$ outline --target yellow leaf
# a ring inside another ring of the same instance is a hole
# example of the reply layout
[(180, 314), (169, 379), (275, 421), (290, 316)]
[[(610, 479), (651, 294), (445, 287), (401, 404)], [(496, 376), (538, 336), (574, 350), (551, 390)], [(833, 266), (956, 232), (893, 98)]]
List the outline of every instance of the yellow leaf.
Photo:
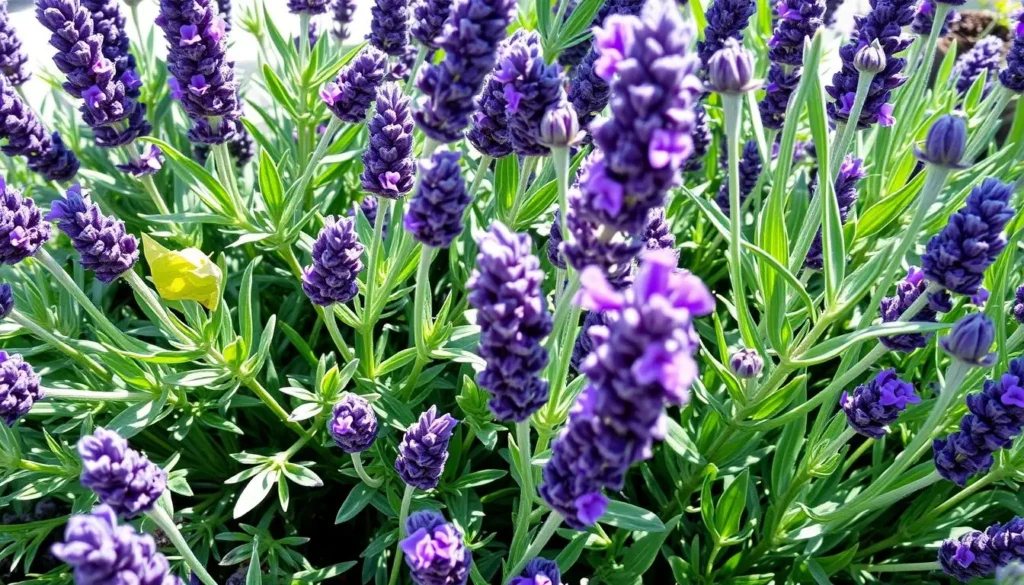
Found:
[(144, 255), (150, 268), (152, 279), (160, 296), (167, 300), (190, 300), (198, 302), (211, 311), (216, 310), (220, 300), (220, 296), (222, 273), (217, 264), (213, 262), (198, 248), (188, 248), (177, 251), (166, 248), (147, 235), (142, 234)]

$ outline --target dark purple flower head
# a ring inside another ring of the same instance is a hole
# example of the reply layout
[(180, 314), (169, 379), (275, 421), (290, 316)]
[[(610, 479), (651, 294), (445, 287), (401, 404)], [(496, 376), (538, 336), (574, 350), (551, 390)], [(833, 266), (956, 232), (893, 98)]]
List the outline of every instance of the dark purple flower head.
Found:
[(13, 295), (13, 290), (10, 284), (6, 283), (0, 283), (0, 320), (6, 319), (12, 312), (15, 306), (15, 299)]
[(161, 170), (165, 159), (160, 148), (152, 144), (148, 144), (145, 148), (142, 154), (126, 163), (116, 165), (116, 168), (137, 178), (154, 174)]
[(131, 518), (151, 510), (166, 488), (167, 474), (144, 455), (131, 448), (126, 440), (117, 433), (98, 427), (93, 434), (83, 437), (77, 445), (77, 451), (82, 460), (81, 484), (96, 493), (102, 503), (112, 508), (116, 514), (124, 518)]
[(530, 560), (520, 575), (514, 577), (509, 581), (508, 585), (561, 585), (561, 573), (556, 562), (539, 557)]
[[(990, 536), (986, 533), (972, 530), (958, 537), (944, 540), (939, 548), (938, 559), (942, 569), (946, 574), (964, 583), (976, 578), (989, 576), (996, 570), (997, 562), (990, 549)], [(1001, 526), (997, 524), (988, 530), (998, 533)]]
[(566, 266), (564, 258), (561, 253), (561, 247), (564, 241), (561, 228), (560, 215), (560, 211), (555, 211), (553, 220), (550, 228), (549, 237), (546, 249), (548, 259), (553, 266), (560, 269), (565, 270)]
[(349, 63), (342, 68), (335, 81), (327, 83), (320, 91), (320, 96), (331, 112), (342, 121), (353, 123), (360, 123), (364, 121), (371, 102), (375, 99), (378, 86), (382, 83), (388, 68), (388, 56), (372, 46), (367, 46)]
[(546, 307), (542, 286), (544, 275), (538, 258), (532, 254), (530, 236), (513, 232), (496, 220), (478, 242), (477, 266), (466, 287), (470, 290), (469, 303), (478, 310), (477, 323), (481, 329), (478, 353), (486, 362), (486, 368), (477, 375), (477, 383), (492, 394), (488, 405), (497, 420), (524, 421), (548, 401), (548, 383), (539, 376), (549, 361), (542, 342), (552, 329), (552, 318)]
[[(839, 168), (834, 185), (834, 191), (838, 204), (841, 222), (845, 224), (850, 212), (857, 201), (858, 193), (857, 188), (860, 180), (866, 177), (866, 172), (862, 165), (863, 161), (848, 154)], [(822, 232), (820, 227), (806, 256), (804, 265), (809, 268), (819, 270), (823, 269), (823, 253)]]
[(1012, 308), (1012, 313), (1015, 320), (1019, 323), (1024, 324), (1024, 284), (1016, 289), (1015, 294), (1015, 301)]
[(482, 92), (476, 99), (476, 108), (471, 117), (472, 125), (466, 136), (478, 151), (493, 158), (500, 158), (512, 153), (511, 135), (509, 125), (508, 103), (505, 96), (504, 83), (497, 79), (502, 65), (501, 60), (510, 47), (535, 40), (531, 32), (525, 29), (518, 29), (513, 35), (501, 43), (498, 50), (498, 61), (494, 70), (486, 78)]
[(889, 103), (893, 91), (905, 83), (906, 78), (901, 74), (906, 65), (906, 59), (896, 56), (910, 45), (912, 38), (902, 32), (903, 27), (909, 26), (914, 17), (914, 0), (871, 0), (872, 10), (865, 16), (857, 17), (857, 26), (850, 41), (840, 49), (843, 67), (833, 75), (832, 84), (825, 88), (834, 101), (828, 104), (828, 114), (836, 122), (847, 122), (856, 92), (859, 74), (854, 61), (860, 51), (878, 41), (886, 57), (884, 68), (872, 78), (857, 128), (866, 128), (876, 123), (886, 126), (893, 124), (892, 107)]
[(371, 30), (368, 37), (370, 44), (391, 56), (400, 56), (404, 54), (409, 41), (410, 28), (408, 0), (376, 0), (371, 10)]
[(576, 301), (591, 312), (603, 312), (604, 325), (590, 327), (587, 332), (595, 346), (580, 366), (588, 382), (570, 413), (569, 422), (553, 444), (551, 458), (545, 468), (541, 496), (552, 508), (561, 514), (570, 528), (581, 529), (593, 524), (604, 511), (607, 501), (601, 490), (621, 490), (625, 472), (633, 463), (650, 457), (654, 442), (665, 437), (664, 412), (666, 405), (685, 405), (689, 399), (689, 388), (697, 375), (697, 365), (693, 357), (700, 344), (692, 320), (714, 309), (714, 299), (699, 278), (676, 269), (676, 258), (667, 250), (648, 252), (632, 286), (622, 292), (615, 291), (598, 268), (588, 268), (581, 273), (582, 288)]
[(650, 251), (659, 250), (670, 250), (677, 254), (675, 249), (676, 243), (675, 237), (671, 231), (665, 216), (665, 210), (662, 206), (651, 210), (649, 214), (647, 224), (644, 231), (643, 237), (645, 249)]
[(31, 198), (23, 198), (19, 191), (7, 186), (4, 178), (0, 175), (0, 264), (14, 265), (35, 253), (51, 236), (51, 226), (43, 220), (40, 210)]
[(105, 585), (122, 584), (145, 585), (180, 585), (181, 581), (170, 570), (167, 559), (160, 553), (154, 539), (147, 534), (138, 534), (130, 524), (118, 525), (116, 511), (109, 506), (99, 505), (89, 514), (78, 514), (71, 517), (65, 528), (64, 541), (53, 545), (52, 554), (72, 567), (75, 584), (80, 585)]
[(573, 70), (573, 74), (569, 81), (569, 88), (567, 98), (577, 113), (578, 122), (582, 127), (587, 128), (592, 120), (608, 105), (610, 90), (608, 83), (595, 72), (595, 65), (601, 54), (592, 48)]
[(494, 79), (502, 84), (507, 109), (511, 143), (514, 151), (522, 156), (536, 156), (545, 154), (549, 151), (541, 142), (541, 122), (546, 111), (564, 98), (560, 68), (557, 64), (547, 65), (542, 54), (539, 35), (532, 30), (518, 42), (512, 43), (503, 51), (500, 62), (494, 73)]
[(744, 379), (754, 378), (760, 375), (764, 365), (763, 359), (756, 350), (745, 348), (741, 348), (731, 356), (729, 362), (730, 370), (738, 377)]
[(1002, 39), (993, 35), (985, 37), (977, 42), (974, 47), (958, 59), (954, 72), (957, 77), (956, 87), (959, 94), (964, 95), (979, 77), (984, 73), (986, 78), (983, 96), (987, 95), (997, 77), (997, 73), (1002, 61), (1005, 45)]
[[(29, 412), (35, 402), (41, 400), (46, 393), (39, 387), (39, 377), (34, 371), (30, 364), (24, 361), (20, 354), (10, 354), (0, 349), (0, 419), (9, 426), (13, 426), (18, 420)], [(10, 302), (13, 309), (13, 298)], [(4, 284), (9, 289), (9, 285)]]
[(1006, 66), (1000, 73), (1000, 81), (1005, 88), (1018, 94), (1024, 93), (1024, 11), (1020, 11), (1018, 18), (1018, 22), (1015, 29), (1015, 35), (1010, 48), (1006, 61)]
[[(922, 271), (915, 267), (911, 267), (906, 278), (898, 282), (896, 286), (897, 292), (896, 296), (883, 298), (880, 304), (880, 311), (883, 322), (896, 322), (904, 311), (912, 305), (920, 295), (924, 293), (927, 288)], [(909, 353), (916, 349), (925, 347), (931, 334), (910, 333), (886, 337), (882, 337), (878, 340), (891, 350)], [(936, 312), (933, 308), (926, 306), (911, 320), (915, 322), (935, 322)]]
[(964, 115), (952, 114), (940, 116), (930, 127), (925, 141), (923, 150), (915, 146), (915, 153), (919, 159), (934, 165), (950, 168), (964, 168), (968, 165), (961, 162), (966, 150), (967, 134), (967, 123)]
[(408, 96), (404, 95), (400, 86), (394, 82), (387, 82), (380, 87), (377, 94), (375, 111), (368, 125), (370, 136), (369, 145), (363, 155), (364, 172), (361, 177), (362, 187), (368, 192), (390, 199), (399, 199), (412, 189), (414, 180), (414, 162), (412, 154), (413, 138), (413, 121), (410, 113)]
[(704, 33), (704, 40), (697, 43), (697, 49), (702, 65), (702, 70), (706, 73), (712, 57), (717, 52), (722, 49), (727, 39), (742, 41), (743, 37), (743, 32), (747, 27), (750, 17), (755, 13), (755, 3), (751, 0), (714, 0), (706, 14), (707, 24)]
[(947, 224), (940, 232), (929, 240), (922, 261), (923, 272), (928, 279), (953, 293), (969, 296), (975, 294), (982, 283), (985, 271), (993, 262), (1006, 245), (1005, 226), (1014, 215), (1014, 210), (1008, 203), (1013, 190), (1012, 186), (993, 178), (987, 178), (967, 196), (966, 206), (950, 216)]
[(892, 368), (880, 371), (868, 384), (859, 385), (851, 394), (844, 392), (840, 400), (840, 405), (845, 413), (848, 423), (852, 429), (865, 436), (876, 439), (880, 438), (889, 432), (889, 425), (893, 424), (907, 405), (920, 403), (921, 399), (915, 393), (913, 385), (900, 379)]
[(336, 445), (343, 451), (351, 454), (365, 451), (371, 447), (378, 434), (378, 424), (376, 415), (370, 404), (362, 397), (351, 393), (347, 393), (333, 406), (332, 417), (328, 423), (328, 430)]
[(439, 41), (446, 22), (451, 13), (452, 0), (416, 0), (412, 9), (415, 22), (412, 27), (412, 34), (423, 46), (433, 49), (439, 48)]
[(400, 546), (405, 555), (405, 561), (410, 570), (413, 582), (417, 585), (463, 585), (467, 583), (472, 565), (472, 553), (465, 545), (462, 534), (454, 524), (447, 522), (441, 514), (432, 510), (421, 510), (410, 515), (406, 522), (406, 532), (408, 536), (400, 542)]
[(67, 148), (57, 132), (49, 136), (34, 112), (27, 106), (7, 79), (0, 75), (0, 139), (6, 139), (7, 143), (0, 148), (4, 154), (11, 157), (24, 156), (31, 170), (41, 175), (47, 180), (63, 182), (71, 179), (78, 171), (80, 164), (73, 151)]
[(693, 107), (694, 117), (694, 122), (692, 135), (693, 151), (690, 157), (685, 164), (683, 170), (689, 172), (697, 172), (703, 168), (703, 160), (707, 153), (712, 141), (712, 135), (706, 111), (701, 103), (697, 102)]
[(356, 4), (355, 0), (333, 0), (332, 9), (333, 19), (336, 26), (333, 32), (335, 37), (339, 42), (343, 42), (347, 40), (349, 34), (348, 27), (353, 20), (356, 9)]
[(77, 184), (68, 189), (64, 197), (53, 202), (50, 211), (44, 218), (56, 223), (59, 229), (71, 239), (73, 247), (79, 252), (81, 266), (94, 272), (97, 279), (104, 283), (111, 283), (133, 267), (139, 256), (138, 241), (134, 236), (126, 232), (124, 223), (112, 216), (104, 216), (97, 205), (92, 203), (88, 195), (82, 195), (81, 185)]
[[(925, 36), (929, 35), (933, 26), (936, 9), (935, 4), (930, 0), (922, 0), (916, 10), (915, 17), (911, 25), (911, 30), (915, 33), (919, 35)], [(960, 20), (960, 14), (955, 10), (948, 10), (945, 21), (940, 29), (939, 36), (946, 36), (949, 32), (949, 25)], [(944, 0), (935, 0), (939, 2), (954, 5), (962, 5), (966, 0), (958, 0), (951, 2)]]
[(91, 16), (95, 32), (102, 36), (102, 56), (113, 64), (115, 77), (124, 83), (127, 95), (132, 98), (138, 98), (140, 94), (139, 90), (142, 84), (137, 72), (135, 58), (130, 52), (130, 40), (127, 33), (127, 22), (121, 10), (119, 0), (81, 0), (81, 4)]
[(426, 65), (415, 83), (422, 93), (414, 114), (416, 122), (426, 135), (439, 142), (448, 143), (460, 140), (474, 110), (474, 97), (480, 92), (486, 76), (493, 68), (497, 59), (499, 43), (504, 39), (516, 5), (515, 0), (454, 0), (451, 16), (447, 22), (440, 47), (446, 55), (440, 63)]
[(940, 338), (939, 344), (945, 352), (955, 359), (966, 364), (981, 366), (990, 366), (995, 362), (996, 354), (989, 351), (995, 339), (995, 326), (991, 319), (982, 313), (974, 313), (960, 319), (953, 327), (949, 335)]
[(421, 414), (418, 421), (408, 427), (398, 448), (399, 454), (394, 464), (395, 470), (407, 485), (423, 490), (430, 490), (436, 488), (448, 457), (448, 445), (458, 421), (447, 414), (437, 416), (437, 406), (431, 406), (428, 410)]
[(463, 230), (463, 215), (471, 200), (467, 192), (459, 164), (460, 153), (443, 150), (437, 150), (431, 157), (420, 161), (420, 179), (417, 190), (410, 202), (404, 218), (404, 226), (414, 239), (427, 246), (446, 249)]
[(0, 75), (4, 76), (11, 85), (20, 86), (32, 77), (27, 64), (28, 58), (22, 49), (22, 45), (9, 18), (7, 0), (0, 0)]
[(312, 265), (304, 269), (302, 286), (303, 290), (313, 303), (322, 306), (328, 306), (335, 303), (346, 303), (358, 294), (357, 275), (364, 269), (360, 257), (365, 249), (359, 241), (353, 221), (349, 218), (329, 216), (324, 221), (324, 226), (320, 231), (312, 249)]
[(302, 14), (317, 15), (326, 13), (329, 2), (329, 0), (288, 0), (287, 4), (290, 12), (294, 14)]
[(997, 450), (1010, 447), (1024, 426), (1024, 358), (1018, 358), (1010, 362), (1008, 370), (997, 379), (986, 379), (982, 392), (970, 395), (965, 399), (969, 412), (961, 420), (959, 430), (933, 442), (934, 460), (937, 471), (946, 479), (961, 486), (965, 485), (971, 476), (988, 471), (994, 463), (993, 455)]
[[(762, 169), (762, 162), (756, 141), (750, 140), (744, 144), (739, 163), (739, 179), (740, 187), (739, 192), (741, 207), (755, 188)], [(723, 181), (716, 195), (715, 200), (724, 215), (729, 216), (731, 211), (729, 188), (727, 181)], [(727, 152), (724, 148), (720, 151), (723, 159), (723, 168), (728, 168)]]
[(798, 67), (802, 64), (805, 39), (810, 39), (823, 24), (823, 17), (826, 7), (824, 0), (780, 0), (776, 5), (777, 18), (773, 35), (768, 42), (769, 49), (768, 56), (773, 63)]
[(574, 345), (572, 354), (570, 360), (571, 366), (578, 372), (581, 365), (593, 349), (594, 345), (593, 339), (587, 332), (591, 327), (598, 326), (602, 327), (606, 324), (601, 313), (597, 312), (587, 312), (582, 326)]
[(759, 110), (765, 127), (776, 130), (782, 129), (786, 118), (788, 105), (791, 97), (800, 82), (800, 75), (798, 70), (787, 71), (787, 67), (773, 63), (769, 69), (764, 87), (765, 95), (759, 104)]
[(725, 41), (722, 48), (714, 53), (708, 63), (706, 89), (722, 94), (742, 94), (754, 90), (759, 86), (760, 82), (754, 79), (754, 64), (753, 55), (739, 44), (735, 39), (730, 38)]

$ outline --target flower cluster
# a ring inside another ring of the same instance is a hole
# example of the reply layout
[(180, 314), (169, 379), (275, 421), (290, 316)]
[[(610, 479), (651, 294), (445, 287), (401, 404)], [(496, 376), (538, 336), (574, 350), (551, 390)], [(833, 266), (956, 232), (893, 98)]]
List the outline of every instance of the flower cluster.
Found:
[(998, 568), (1004, 567), (1015, 561), (1024, 560), (1024, 519), (1017, 516), (1005, 524), (994, 524), (983, 531), (970, 531), (956, 538), (951, 538), (943, 541), (939, 549), (938, 558), (942, 570), (947, 574), (965, 583), (976, 578), (990, 577)]
[(1006, 61), (1006, 67), (1000, 72), (999, 77), (1001, 84), (1007, 89), (1018, 94), (1024, 94), (1024, 10), (1018, 14), (1018, 22), (1014, 30), (1015, 34)]
[(452, 0), (416, 0), (412, 9), (414, 20), (411, 33), (423, 46), (432, 49), (437, 49), (444, 25), (451, 12)]
[(410, 569), (413, 581), (418, 585), (466, 585), (472, 565), (472, 553), (465, 545), (462, 534), (454, 524), (447, 522), (441, 514), (432, 510), (422, 510), (414, 513), (407, 519), (405, 529), (408, 536), (400, 542), (400, 546), (405, 555), (405, 560)]
[(917, 404), (922, 400), (915, 394), (913, 385), (900, 379), (894, 369), (887, 369), (879, 372), (870, 383), (858, 386), (851, 395), (844, 391), (840, 403), (849, 424), (855, 431), (870, 438), (878, 439), (888, 433), (890, 425), (896, 421), (900, 413), (910, 404)]
[[(839, 168), (834, 183), (834, 192), (838, 205), (841, 222), (845, 223), (857, 199), (858, 193), (857, 189), (859, 181), (867, 176), (863, 166), (863, 161), (848, 155)], [(805, 258), (805, 267), (817, 270), (823, 269), (823, 252), (822, 233), (820, 227)]]
[(47, 135), (42, 123), (20, 97), (9, 80), (0, 73), (0, 139), (6, 139), (7, 143), (0, 148), (4, 154), (10, 157), (21, 156), (25, 158), (30, 169), (48, 180), (66, 182), (74, 177), (80, 166), (79, 160), (74, 153), (66, 147), (60, 135), (56, 131), (51, 135)]
[(112, 216), (103, 215), (98, 205), (92, 203), (88, 195), (83, 195), (79, 184), (68, 189), (64, 197), (54, 202), (45, 218), (56, 223), (59, 229), (71, 239), (73, 247), (80, 253), (80, 262), (84, 268), (94, 272), (97, 279), (104, 283), (111, 283), (133, 267), (139, 256), (138, 241), (134, 236), (126, 232), (124, 223)]
[(707, 26), (704, 32), (704, 40), (697, 42), (697, 49), (702, 66), (702, 70), (706, 73), (712, 56), (723, 47), (727, 39), (742, 40), (744, 31), (747, 27), (750, 18), (755, 12), (755, 2), (748, 0), (714, 0), (706, 14)]
[(420, 161), (420, 182), (416, 193), (410, 202), (408, 210), (404, 218), (404, 227), (416, 240), (427, 246), (447, 248), (463, 229), (463, 215), (471, 200), (466, 191), (465, 183), (459, 167), (460, 153), (440, 150), (432, 155), (430, 159)]
[(346, 41), (349, 35), (348, 26), (352, 21), (355, 13), (356, 7), (354, 0), (334, 0), (332, 6), (333, 19), (336, 26), (333, 31), (335, 38), (342, 42)]
[[(0, 419), (9, 426), (13, 426), (17, 420), (27, 414), (35, 403), (43, 398), (45, 394), (39, 385), (39, 377), (28, 363), (18, 354), (10, 354), (0, 349)], [(13, 298), (7, 305), (13, 307)], [(5, 290), (10, 295), (9, 287)], [(9, 313), (11, 309), (5, 309)]]
[(22, 49), (22, 44), (9, 18), (7, 0), (0, 0), (0, 76), (4, 77), (11, 85), (20, 86), (32, 77), (27, 65), (28, 58)]
[[(739, 164), (739, 196), (741, 207), (754, 190), (762, 169), (762, 162), (756, 141), (750, 139), (743, 147)], [(724, 180), (716, 195), (715, 201), (725, 216), (729, 217), (731, 209), (728, 181)], [(723, 149), (721, 153), (723, 167), (728, 167), (727, 151)]]
[(556, 562), (539, 557), (530, 560), (520, 575), (514, 577), (509, 581), (509, 585), (561, 585), (561, 572)]
[(541, 121), (546, 111), (564, 98), (560, 69), (557, 64), (547, 65), (542, 54), (539, 34), (530, 32), (504, 50), (499, 64), (493, 75), (494, 81), (502, 84), (508, 118), (510, 142), (514, 152), (522, 156), (535, 156), (547, 154), (548, 148), (541, 143)]
[(378, 87), (382, 82), (387, 72), (388, 59), (386, 54), (371, 46), (364, 49), (349, 63), (342, 68), (336, 80), (325, 85), (320, 92), (320, 96), (333, 115), (346, 122), (353, 123), (363, 122), (371, 104), (375, 99)]
[(826, 6), (824, 0), (781, 0), (776, 6), (777, 19), (773, 35), (768, 42), (769, 48), (768, 54), (771, 64), (767, 77), (766, 94), (758, 106), (765, 126), (777, 130), (782, 128), (789, 100), (799, 81), (805, 40), (813, 37), (822, 24)]
[(84, 437), (78, 442), (77, 450), (82, 461), (81, 484), (96, 493), (102, 503), (124, 518), (132, 518), (153, 508), (166, 489), (167, 474), (144, 455), (129, 446), (128, 442), (116, 432), (98, 428), (93, 434)]
[(7, 265), (14, 265), (35, 254), (42, 245), (51, 238), (51, 226), (42, 220), (42, 213), (31, 198), (23, 198), (19, 190), (8, 187), (4, 178), (0, 176), (0, 263)]
[(987, 36), (976, 43), (974, 47), (958, 59), (954, 71), (956, 78), (956, 89), (961, 94), (965, 94), (968, 90), (983, 73), (986, 77), (983, 95), (987, 95), (995, 80), (1003, 58), (1004, 42), (996, 36)]
[(312, 254), (313, 264), (304, 269), (302, 285), (303, 290), (313, 303), (322, 306), (329, 306), (335, 303), (346, 303), (358, 293), (356, 278), (363, 268), (361, 256), (365, 248), (358, 239), (353, 220), (347, 218), (328, 216), (324, 221), (324, 225), (313, 245)]
[(343, 451), (350, 454), (365, 451), (371, 447), (378, 434), (378, 424), (376, 414), (368, 402), (360, 396), (347, 392), (333, 407), (332, 416), (328, 423), (328, 430), (336, 445)]
[(414, 161), (412, 156), (413, 136), (413, 121), (410, 111), (409, 99), (402, 91), (401, 87), (395, 82), (387, 82), (378, 89), (375, 111), (369, 122), (370, 143), (363, 155), (364, 170), (361, 179), (363, 190), (390, 199), (398, 199), (412, 190), (414, 179)]
[(446, 413), (438, 416), (436, 406), (432, 406), (422, 414), (417, 421), (408, 427), (398, 448), (399, 455), (394, 464), (395, 470), (407, 485), (423, 490), (429, 490), (437, 487), (446, 462), (448, 458), (448, 445), (458, 421)]
[[(883, 322), (895, 322), (927, 289), (923, 272), (915, 267), (911, 267), (905, 279), (896, 283), (896, 296), (883, 298), (880, 304), (880, 311)], [(879, 338), (880, 342), (891, 350), (909, 353), (926, 346), (930, 334), (911, 333)], [(913, 317), (914, 322), (935, 322), (936, 312), (931, 306), (926, 306)]]

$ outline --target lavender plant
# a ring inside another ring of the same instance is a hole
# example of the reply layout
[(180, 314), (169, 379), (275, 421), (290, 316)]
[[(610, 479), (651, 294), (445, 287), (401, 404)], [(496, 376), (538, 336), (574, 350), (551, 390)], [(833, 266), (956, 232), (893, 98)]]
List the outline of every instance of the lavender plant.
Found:
[[(331, 583), (453, 585), (874, 583), (1015, 582), (1024, 564), (1024, 528), (1016, 488), (1024, 479), (1024, 217), (1024, 13), (994, 14), (984, 38), (963, 38), (973, 17), (958, 1), (871, 0), (839, 31), (820, 1), (534, 0), (378, 0), (363, 13), (351, 0), (291, 0), (281, 3), (161, 0), (156, 23), (143, 22), (135, 0), (37, 0), (34, 15), (47, 30), (52, 50), (28, 55), (18, 14), (0, 0), (0, 500), (0, 567), (5, 581), (38, 585)], [(256, 71), (234, 66), (241, 34), (254, 39)]]

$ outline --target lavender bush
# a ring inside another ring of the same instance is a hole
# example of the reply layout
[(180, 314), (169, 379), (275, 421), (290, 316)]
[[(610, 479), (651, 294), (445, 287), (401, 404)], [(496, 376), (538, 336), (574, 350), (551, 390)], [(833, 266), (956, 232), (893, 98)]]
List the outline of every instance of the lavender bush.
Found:
[[(392, 585), (730, 584), (1019, 583), (1024, 565), (1024, 519), (1017, 486), (1024, 480), (1024, 213), (1024, 10), (996, 15), (988, 37), (953, 40), (975, 16), (954, 1), (873, 0), (840, 33), (824, 1), (674, 0), (377, 0), (360, 24), (353, 0), (268, 2), (160, 0), (156, 24), (139, 21), (138, 0), (36, 0), (52, 50), (32, 56), (0, 0), (0, 447), (0, 572), (3, 582), (43, 585), (310, 585), (320, 583)], [(254, 36), (260, 65), (251, 80), (233, 65), (239, 35)]]

